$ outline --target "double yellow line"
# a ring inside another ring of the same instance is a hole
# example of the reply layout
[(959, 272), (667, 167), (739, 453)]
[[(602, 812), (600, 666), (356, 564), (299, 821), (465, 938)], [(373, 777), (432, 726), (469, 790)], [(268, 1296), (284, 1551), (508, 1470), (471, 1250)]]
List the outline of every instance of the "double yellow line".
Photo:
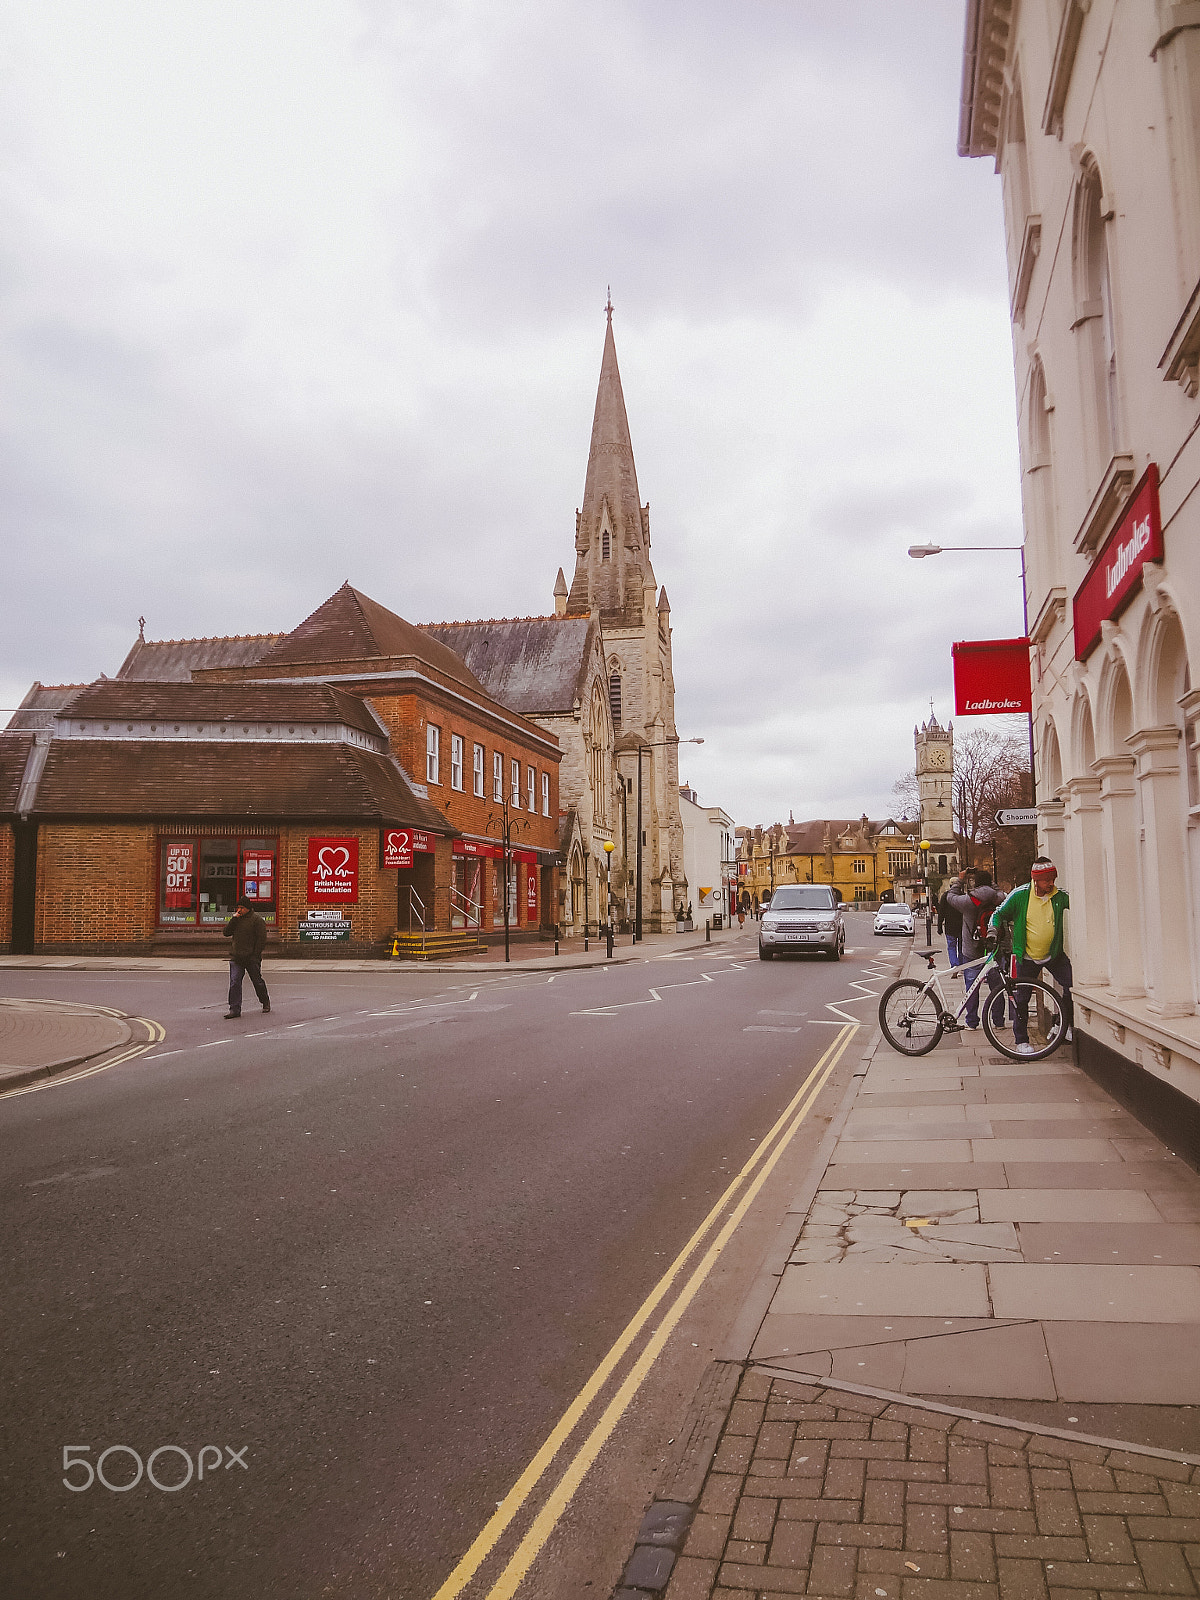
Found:
[(670, 1290), (685, 1265), (723, 1215), (742, 1184), (747, 1187), (657, 1325), (641, 1353), (549, 1495), (488, 1595), (487, 1600), (510, 1600), (537, 1557), (586, 1474), (617, 1425), (677, 1325), (816, 1100), (859, 1026), (848, 1023), (837, 1035), (766, 1136), (662, 1276), (432, 1600), (454, 1600), (470, 1582), (527, 1501), (536, 1486)]
[[(151, 1019), (131, 1017), (128, 1021), (143, 1024), (150, 1036), (147, 1040), (127, 1046), (116, 1055), (105, 1057), (93, 1064), (76, 1071), (69, 1071), (42, 1081), (0, 1093), (0, 1099), (14, 1098), (75, 1083), (87, 1077), (98, 1074), (143, 1054), (165, 1038), (165, 1030), (161, 1024)], [(125, 1014), (106, 1008), (95, 1008), (109, 1015), (120, 1016)]]

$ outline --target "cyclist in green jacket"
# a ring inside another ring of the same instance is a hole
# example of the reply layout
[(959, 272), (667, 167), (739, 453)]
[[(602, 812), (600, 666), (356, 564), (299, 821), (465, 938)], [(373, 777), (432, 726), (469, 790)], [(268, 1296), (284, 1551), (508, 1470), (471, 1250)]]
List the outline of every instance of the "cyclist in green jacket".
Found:
[[(1062, 992), (1066, 1042), (1073, 1038), (1072, 969), (1064, 948), (1064, 915), (1069, 906), (1069, 894), (1056, 888), (1057, 869), (1048, 858), (1040, 857), (1033, 864), (1030, 883), (1014, 889), (992, 915), (992, 926), (997, 929), (1011, 922), (1015, 976), (1018, 981), (1036, 979), (1045, 968), (1052, 975)], [(1017, 1050), (1022, 1054), (1033, 1053), (1028, 1041), (1028, 990), (1018, 999), (1014, 1036)]]

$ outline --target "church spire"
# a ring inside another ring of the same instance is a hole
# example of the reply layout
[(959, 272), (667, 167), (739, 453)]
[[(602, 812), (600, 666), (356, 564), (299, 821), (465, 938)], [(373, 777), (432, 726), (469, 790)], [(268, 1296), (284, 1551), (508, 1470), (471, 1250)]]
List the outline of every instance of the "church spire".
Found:
[(603, 613), (629, 612), (640, 618), (644, 583), (655, 583), (649, 559), (649, 510), (640, 504), (635, 465), (612, 328), (611, 294), (606, 305), (606, 328), (582, 507), (577, 516), (576, 544), (577, 562), (567, 607), (569, 614), (583, 614), (598, 606)]

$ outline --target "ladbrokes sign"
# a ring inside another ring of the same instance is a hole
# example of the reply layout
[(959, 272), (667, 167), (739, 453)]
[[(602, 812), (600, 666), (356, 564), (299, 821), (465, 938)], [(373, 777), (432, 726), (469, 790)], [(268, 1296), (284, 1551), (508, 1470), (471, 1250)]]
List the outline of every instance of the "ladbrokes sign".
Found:
[(1118, 616), (1140, 587), (1146, 562), (1163, 560), (1163, 545), (1160, 518), (1157, 465), (1151, 464), (1134, 490), (1121, 521), (1101, 549), (1092, 568), (1073, 599), (1076, 659), (1084, 660), (1100, 640), (1102, 623)]
[(956, 716), (1002, 715), (1028, 713), (1031, 705), (1030, 688), (1029, 643), (1025, 637), (1016, 639), (957, 642), (952, 645)]
[(308, 859), (308, 898), (310, 903), (358, 903), (359, 840), (355, 837), (335, 838), (314, 838), (309, 838)]

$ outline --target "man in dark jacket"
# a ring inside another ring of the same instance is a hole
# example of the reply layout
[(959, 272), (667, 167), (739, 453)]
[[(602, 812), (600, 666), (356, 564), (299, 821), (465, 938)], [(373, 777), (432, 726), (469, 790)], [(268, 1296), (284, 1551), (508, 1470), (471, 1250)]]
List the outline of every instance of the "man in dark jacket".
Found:
[[(979, 974), (981, 963), (986, 954), (985, 933), (992, 914), (1004, 901), (1004, 896), (994, 888), (990, 872), (980, 869), (966, 871), (959, 880), (952, 880), (946, 896), (948, 906), (961, 915), (960, 959), (963, 981), (968, 988), (975, 982)], [(967, 1028), (973, 1030), (979, 1027), (979, 991), (968, 999), (965, 1019)], [(987, 976), (989, 992), (994, 993), (1003, 982), (994, 967), (989, 969)]]
[(960, 943), (962, 927), (962, 916), (960, 912), (949, 905), (949, 887), (941, 896), (938, 902), (938, 933), (944, 933), (946, 940), (948, 957), (951, 967), (957, 967), (960, 963)]
[(241, 1012), (243, 976), (248, 973), (264, 1013), (270, 1012), (271, 1006), (269, 994), (261, 973), (261, 960), (265, 948), (267, 933), (266, 923), (246, 897), (239, 900), (234, 914), (225, 925), (224, 936), (232, 940), (227, 1019), (240, 1018)]

